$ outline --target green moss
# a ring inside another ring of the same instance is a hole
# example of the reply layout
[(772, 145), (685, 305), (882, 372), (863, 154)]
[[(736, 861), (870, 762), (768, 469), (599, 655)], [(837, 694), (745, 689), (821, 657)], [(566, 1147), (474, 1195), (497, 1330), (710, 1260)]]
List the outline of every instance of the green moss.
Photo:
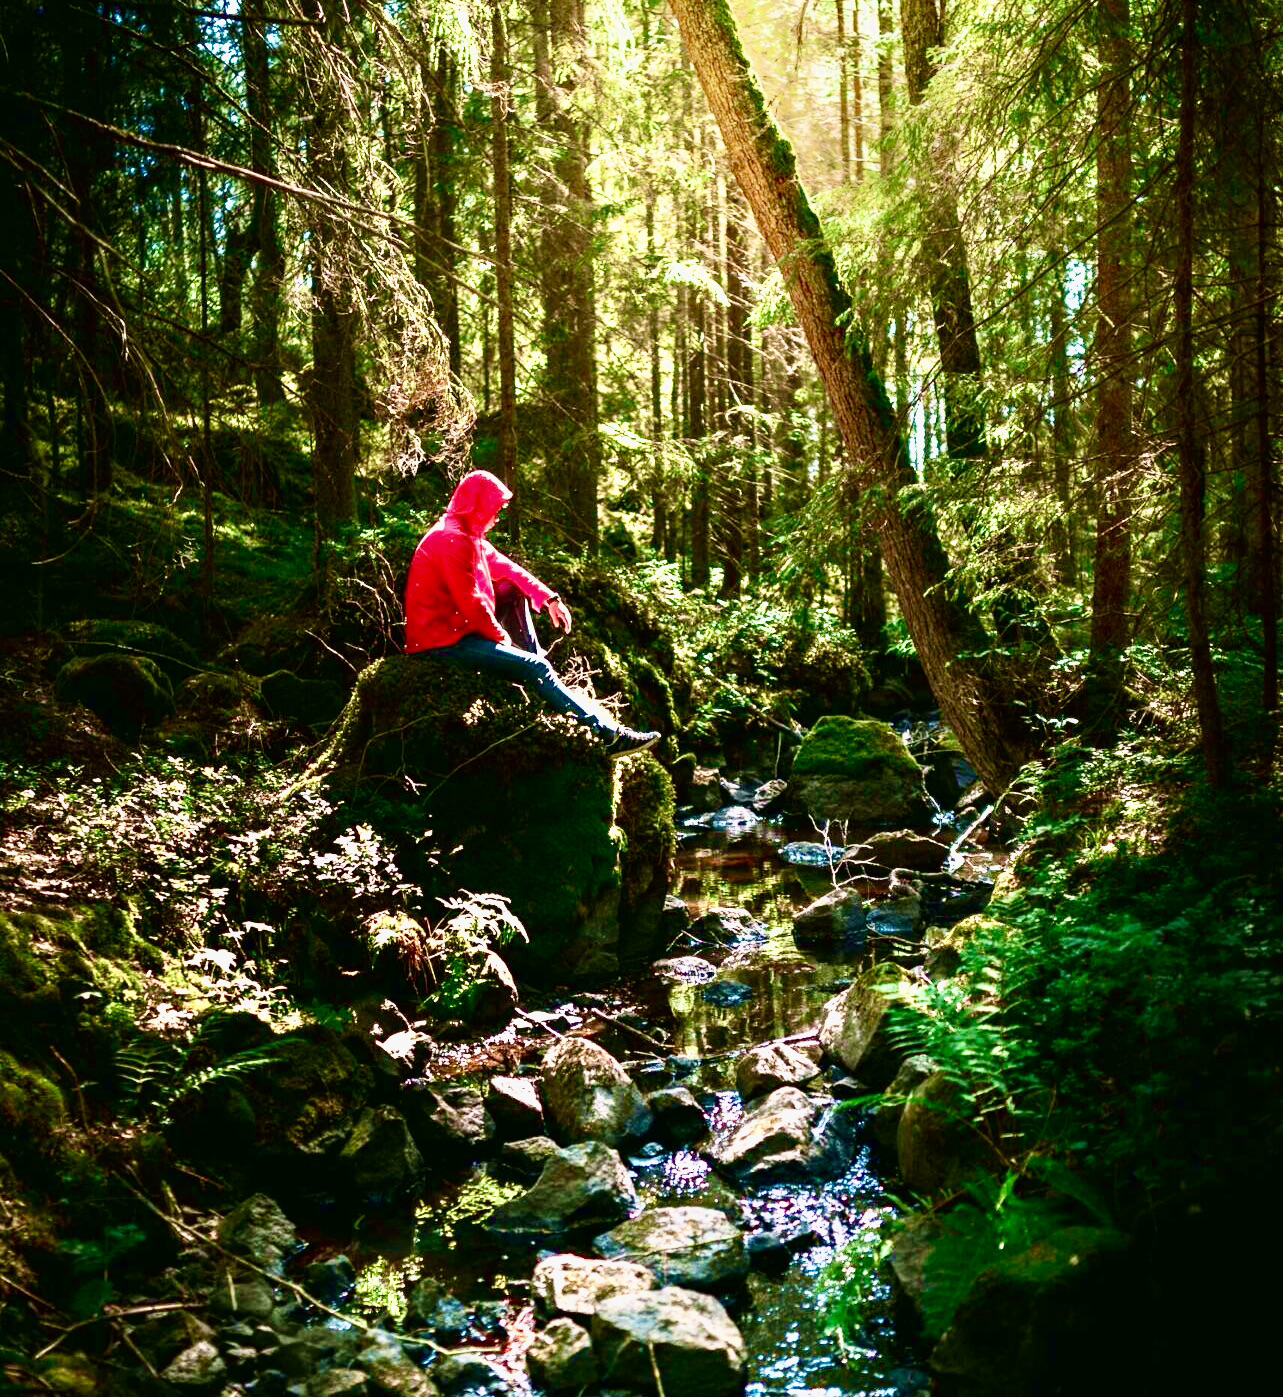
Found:
[(15, 1153), (45, 1152), (51, 1145), (53, 1132), (66, 1118), (65, 1104), (60, 1088), (33, 1068), (23, 1065), (8, 1053), (0, 1051), (0, 1136), (17, 1148)]
[(664, 872), (676, 849), (674, 786), (668, 774), (648, 752), (627, 757), (616, 764), (616, 786), (615, 821), (626, 837), (620, 860), (622, 893), (625, 909), (634, 906), (644, 895), (664, 892)]
[(920, 780), (920, 769), (894, 730), (887, 724), (874, 720), (858, 720), (842, 715), (827, 715), (820, 718), (804, 739), (794, 761), (794, 775), (828, 775), (860, 780), (888, 768), (901, 771), (910, 779)]
[(65, 632), (72, 655), (78, 659), (113, 652), (130, 654), (147, 660), (157, 666), (172, 683), (178, 683), (197, 668), (197, 657), (193, 648), (165, 627), (156, 623), (134, 620), (88, 619), (70, 623)]
[(157, 665), (145, 657), (112, 651), (71, 661), (60, 670), (56, 684), (57, 696), (64, 702), (81, 704), (95, 713), (115, 735), (127, 741), (136, 741), (143, 727), (157, 723), (174, 711), (173, 693), (169, 680)]

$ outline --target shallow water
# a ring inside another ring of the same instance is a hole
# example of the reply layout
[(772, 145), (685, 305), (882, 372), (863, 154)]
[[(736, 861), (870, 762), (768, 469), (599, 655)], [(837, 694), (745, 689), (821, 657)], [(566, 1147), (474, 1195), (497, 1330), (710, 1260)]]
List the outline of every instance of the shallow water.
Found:
[[(643, 1091), (673, 1079), (691, 1088), (709, 1115), (714, 1142), (730, 1135), (744, 1111), (733, 1085), (735, 1059), (744, 1047), (812, 1029), (826, 1000), (846, 985), (861, 964), (888, 950), (879, 944), (819, 952), (797, 947), (790, 930), (793, 913), (834, 886), (827, 866), (790, 866), (779, 853), (784, 843), (817, 835), (760, 821), (728, 831), (702, 828), (686, 831), (677, 859), (677, 887), (694, 918), (719, 905), (746, 907), (762, 925), (762, 934), (725, 947), (682, 940), (670, 955), (698, 955), (716, 966), (714, 979), (683, 984), (644, 975), (621, 989), (657, 1031), (669, 1030), (673, 1050)], [(819, 1295), (824, 1270), (860, 1230), (877, 1225), (890, 1205), (867, 1146), (859, 1144), (848, 1173), (836, 1181), (810, 1185), (790, 1184), (739, 1194), (715, 1174), (704, 1155), (690, 1148), (658, 1152), (654, 1146), (630, 1159), (644, 1204), (700, 1203), (737, 1210), (746, 1231), (777, 1230), (788, 1236), (813, 1233), (782, 1279), (754, 1274), (734, 1314), (747, 1342), (749, 1397), (837, 1397), (837, 1393), (905, 1397), (929, 1386), (908, 1337), (897, 1332), (890, 1292), (878, 1295), (857, 1338), (844, 1346), (825, 1330)], [(402, 1317), (409, 1288), (421, 1276), (437, 1277), (465, 1305), (482, 1312), (460, 1341), (514, 1354), (532, 1325), (527, 1282), (536, 1256), (532, 1248), (498, 1244), (477, 1225), (498, 1202), (522, 1189), (478, 1171), (422, 1203), (414, 1219), (363, 1234), (356, 1253), (360, 1278), (355, 1308), (367, 1318)], [(512, 1364), (518, 1390), (529, 1392), (520, 1363)]]

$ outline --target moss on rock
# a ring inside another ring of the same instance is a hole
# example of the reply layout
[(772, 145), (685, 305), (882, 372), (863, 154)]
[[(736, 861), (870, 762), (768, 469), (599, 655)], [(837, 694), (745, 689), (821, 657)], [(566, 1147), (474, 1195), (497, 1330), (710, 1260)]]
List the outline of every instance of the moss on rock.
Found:
[(793, 762), (792, 778), (811, 815), (824, 819), (884, 821), (921, 818), (927, 810), (922, 771), (892, 727), (876, 720), (859, 720), (841, 715), (825, 715), (806, 735)]
[(64, 631), (72, 658), (82, 659), (112, 653), (132, 655), (149, 661), (162, 671), (171, 684), (178, 684), (198, 667), (197, 655), (191, 646), (165, 627), (156, 623), (136, 620), (86, 619), (71, 623)]
[(113, 651), (69, 661), (59, 672), (56, 683), (57, 696), (64, 702), (81, 704), (96, 714), (116, 737), (135, 743), (143, 728), (159, 722), (174, 712), (174, 698), (169, 680), (157, 665), (145, 657)]
[(0, 1051), (0, 1136), (6, 1140), (6, 1149), (45, 1151), (50, 1147), (54, 1131), (66, 1118), (65, 1104), (60, 1089), (37, 1070), (21, 1063), (7, 1052)]

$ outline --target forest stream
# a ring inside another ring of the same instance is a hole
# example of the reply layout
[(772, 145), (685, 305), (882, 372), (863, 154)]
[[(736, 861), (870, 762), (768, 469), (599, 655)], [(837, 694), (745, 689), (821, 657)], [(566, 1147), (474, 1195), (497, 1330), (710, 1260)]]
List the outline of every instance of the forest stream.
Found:
[[(860, 1088), (836, 1067), (816, 1084), (824, 1113), (849, 1140), (849, 1164), (834, 1178), (733, 1188), (715, 1169), (711, 1158), (745, 1117), (734, 1070), (741, 1053), (759, 1043), (812, 1041), (822, 1006), (851, 983), (855, 972), (881, 958), (897, 956), (906, 944), (893, 935), (863, 935), (842, 946), (800, 947), (793, 926), (794, 914), (835, 886), (830, 861), (840, 853), (805, 829), (735, 806), (683, 819), (674, 883), (693, 926), (678, 935), (667, 959), (606, 995), (582, 994), (532, 1014), (519, 1028), (544, 1028), (555, 1034), (582, 1029), (599, 1004), (652, 1034), (667, 1034), (671, 1049), (665, 1056), (634, 1056), (625, 1064), (644, 1093), (676, 1084), (689, 1088), (708, 1117), (709, 1137), (693, 1144), (666, 1145), (653, 1140), (624, 1155), (645, 1209), (698, 1205), (727, 1212), (749, 1237), (766, 1233), (785, 1243), (775, 1265), (752, 1269), (741, 1292), (724, 1297), (746, 1341), (748, 1397), (832, 1397), (852, 1393), (904, 1397), (930, 1387), (919, 1340), (887, 1283), (864, 1310), (856, 1343), (830, 1332), (821, 1303), (826, 1272), (855, 1235), (896, 1209), (887, 1194), (887, 1164), (876, 1157), (867, 1112), (839, 1107)], [(412, 1225), (364, 1236), (353, 1252), (358, 1267), (351, 1307), (369, 1322), (404, 1321), (416, 1287), (427, 1283), (444, 1336), (497, 1358), (517, 1393), (532, 1391), (519, 1355), (534, 1330), (529, 1273), (536, 1257), (528, 1246), (512, 1247), (485, 1230), (485, 1215), (504, 1190), (502, 1166), (482, 1166), (421, 1204)], [(952, 897), (942, 893), (927, 913), (933, 925), (957, 921), (987, 896), (991, 857), (973, 854)], [(750, 918), (722, 945), (701, 938), (699, 930), (717, 910), (742, 909)], [(952, 813), (939, 815), (928, 833), (949, 840)], [(334, 1254), (334, 1239), (316, 1239), (312, 1255)]]

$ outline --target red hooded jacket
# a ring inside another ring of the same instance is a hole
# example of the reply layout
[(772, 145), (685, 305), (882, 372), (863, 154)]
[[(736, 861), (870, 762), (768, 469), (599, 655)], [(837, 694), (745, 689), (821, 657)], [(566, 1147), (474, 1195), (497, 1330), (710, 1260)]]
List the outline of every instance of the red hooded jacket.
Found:
[(493, 547), (484, 537), (501, 507), (511, 498), (511, 491), (498, 478), (486, 471), (473, 471), (458, 484), (445, 513), (420, 541), (411, 564), (406, 592), (406, 648), (409, 653), (452, 645), (469, 633), (502, 643), (509, 643), (509, 637), (495, 618), (494, 581), (509, 580), (540, 610), (558, 595)]

